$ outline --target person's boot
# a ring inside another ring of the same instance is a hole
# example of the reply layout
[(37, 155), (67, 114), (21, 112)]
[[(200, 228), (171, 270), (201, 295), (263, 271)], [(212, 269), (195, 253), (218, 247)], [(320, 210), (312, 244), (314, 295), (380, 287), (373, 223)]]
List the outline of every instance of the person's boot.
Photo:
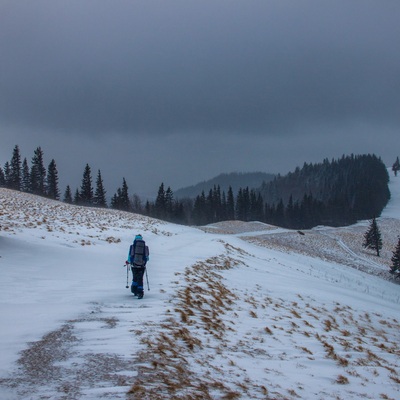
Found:
[(131, 287), (131, 291), (136, 297), (137, 293), (137, 284), (136, 286), (134, 282), (132, 282)]

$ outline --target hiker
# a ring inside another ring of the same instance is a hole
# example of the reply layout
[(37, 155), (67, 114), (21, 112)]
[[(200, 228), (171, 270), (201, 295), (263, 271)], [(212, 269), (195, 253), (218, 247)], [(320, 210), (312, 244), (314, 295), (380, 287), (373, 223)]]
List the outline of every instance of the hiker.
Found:
[(149, 259), (149, 249), (145, 242), (140, 234), (135, 236), (132, 246), (130, 245), (128, 257), (126, 264), (131, 266), (132, 274), (133, 275), (131, 287), (131, 292), (140, 299), (144, 297), (143, 282), (143, 277), (145, 272), (146, 264)]

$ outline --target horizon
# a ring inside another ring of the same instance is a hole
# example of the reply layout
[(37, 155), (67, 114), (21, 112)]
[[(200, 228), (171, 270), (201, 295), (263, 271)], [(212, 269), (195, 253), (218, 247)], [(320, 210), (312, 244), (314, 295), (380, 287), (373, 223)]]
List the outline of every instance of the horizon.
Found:
[[(125, 176), (118, 178), (111, 184), (104, 184), (107, 194), (108, 203), (111, 198), (122, 185), (123, 177), (127, 182), (130, 196), (134, 195), (138, 195), (142, 201), (147, 200), (155, 200), (159, 186), (163, 183), (166, 188), (170, 187), (173, 192), (187, 189), (210, 181), (224, 175), (241, 174), (258, 174), (256, 173), (284, 176), (292, 172), (297, 168), (302, 168), (305, 163), (310, 164), (321, 164), (324, 160), (326, 158), (315, 161), (303, 160), (303, 162), (285, 173), (264, 171), (259, 170), (255, 171), (238, 171), (222, 172), (210, 177), (194, 183), (190, 183), (185, 186), (174, 188), (167, 181), (162, 180), (150, 191), (140, 193), (131, 189), (130, 181), (129, 177)], [(4, 170), (4, 164), (11, 160), (14, 147), (18, 145), (21, 157), (21, 164), (25, 157), (30, 168), (31, 166), (31, 160), (35, 149), (41, 147), (43, 152), (44, 160), (44, 166), (47, 172), (48, 163), (55, 157), (48, 155), (42, 146), (37, 146), (32, 149), (30, 155), (23, 154), (20, 145), (16, 144), (11, 148), (9, 157), (2, 162), (0, 158), (0, 167)], [(77, 179), (75, 185), (71, 183), (66, 183), (66, 179), (63, 174), (58, 165), (57, 158), (55, 160), (57, 166), (59, 181), (60, 199), (63, 198), (67, 185), (69, 185), (73, 194), (81, 185), (83, 174), (86, 162), (82, 162), (83, 167), (80, 175)], [(366, 153), (351, 153), (349, 154), (342, 154), (337, 157), (328, 158), (329, 162), (333, 160), (338, 160), (343, 156), (347, 157), (352, 155), (356, 156), (368, 154)], [(96, 178), (98, 169), (94, 169), (89, 163), (91, 170), (93, 188), (95, 186)], [(386, 166), (389, 169), (395, 161), (397, 156), (394, 157), (393, 161), (387, 161), (386, 163), (380, 155), (375, 154)], [(105, 177), (109, 176), (107, 170), (101, 171), (103, 182), (105, 182)], [(114, 185), (115, 189), (110, 193), (109, 187)]]
[(378, 154), (386, 164), (395, 159), (400, 123), (400, 92), (399, 88), (400, 53), (395, 52), (400, 36), (400, 2), (374, 2), (337, 0), (333, 2), (305, 0), (300, 4), (290, 1), (215, 1), (187, 2), (180, 0), (150, 2), (121, 0), (116, 5), (103, 0), (94, 2), (37, 0), (33, 2), (0, 1), (0, 88), (0, 161), (8, 159), (15, 144), (19, 143), (22, 153), (29, 154), (38, 146), (56, 160), (58, 169), (64, 173), (62, 187), (79, 182), (86, 163), (95, 171), (102, 170), (105, 184), (112, 193), (120, 186), (124, 176), (131, 191), (140, 194), (152, 193), (162, 181), (175, 190), (232, 171), (278, 173), (285, 174), (306, 162), (337, 158), (344, 154)]

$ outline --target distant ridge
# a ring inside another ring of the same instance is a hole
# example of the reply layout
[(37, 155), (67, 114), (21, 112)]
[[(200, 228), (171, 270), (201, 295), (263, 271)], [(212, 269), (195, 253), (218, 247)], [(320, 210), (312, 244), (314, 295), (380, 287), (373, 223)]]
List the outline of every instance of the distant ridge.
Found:
[(201, 182), (195, 185), (179, 189), (174, 192), (174, 197), (178, 199), (189, 198), (194, 198), (201, 194), (202, 190), (207, 195), (210, 190), (215, 186), (220, 186), (221, 191), (227, 192), (231, 185), (233, 192), (235, 196), (239, 189), (249, 187), (249, 189), (259, 189), (263, 183), (268, 183), (274, 179), (275, 175), (261, 172), (256, 172), (244, 173), (234, 172), (232, 173), (223, 173), (209, 180)]

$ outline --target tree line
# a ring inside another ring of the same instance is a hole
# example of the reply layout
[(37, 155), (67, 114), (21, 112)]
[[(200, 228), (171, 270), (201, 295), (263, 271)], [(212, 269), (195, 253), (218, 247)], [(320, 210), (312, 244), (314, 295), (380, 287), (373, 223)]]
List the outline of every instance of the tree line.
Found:
[[(279, 176), (257, 189), (239, 188), (235, 195), (230, 185), (226, 193), (217, 184), (207, 193), (203, 192), (193, 199), (175, 199), (172, 189), (161, 184), (155, 201), (146, 201), (145, 206), (137, 195), (130, 196), (126, 179), (122, 178), (122, 185), (111, 198), (109, 206), (100, 169), (97, 172), (95, 185), (93, 185), (91, 167), (86, 163), (80, 187), (73, 192), (70, 186), (67, 186), (62, 200), (67, 203), (86, 206), (105, 207), (138, 213), (176, 223), (192, 225), (204, 225), (226, 220), (257, 221), (294, 229), (307, 229), (319, 225), (337, 226), (350, 224), (362, 219), (367, 219), (378, 216), (390, 198), (387, 169), (379, 158), (374, 155), (350, 156), (330, 161), (326, 159), (321, 163), (307, 164), (284, 176)], [(0, 168), (0, 186), (48, 197), (60, 201), (57, 166), (53, 158), (46, 171), (43, 159), (43, 150), (39, 147), (35, 150), (29, 167), (26, 157), (22, 162), (19, 148), (16, 144), (10, 161), (5, 163), (4, 168)]]
[(339, 226), (353, 224), (358, 220), (369, 219), (380, 214), (390, 198), (388, 186), (389, 177), (386, 168), (381, 159), (373, 155), (356, 156), (352, 155), (336, 160), (326, 160), (318, 164), (306, 164), (294, 172), (282, 177), (278, 176), (272, 181), (263, 185), (258, 189), (240, 188), (235, 197), (230, 186), (226, 194), (217, 184), (207, 193), (203, 192), (193, 199), (174, 200), (172, 189), (165, 190), (164, 185), (160, 186), (156, 201), (152, 203), (147, 202), (144, 213), (150, 216), (174, 222), (197, 225), (204, 225), (226, 220), (259, 221), (278, 226), (294, 229), (308, 229), (318, 225)]
[(276, 225), (292, 228), (309, 228), (318, 225), (340, 226), (354, 223), (358, 220), (369, 219), (380, 214), (390, 198), (390, 193), (388, 188), (389, 176), (386, 167), (378, 156), (368, 154), (357, 156), (351, 155), (330, 161), (326, 159), (321, 163), (313, 164), (305, 163), (303, 167), (299, 168), (283, 177), (278, 176), (275, 180), (262, 186), (261, 193), (264, 200), (268, 205), (266, 212), (266, 219)]
[(56, 200), (60, 200), (60, 194), (58, 186), (58, 173), (56, 164), (53, 158), (49, 164), (47, 170), (44, 166), (43, 152), (40, 146), (35, 150), (31, 162), (30, 168), (25, 157), (21, 162), (21, 153), (17, 144), (13, 150), (11, 160), (6, 162), (3, 169), (0, 165), (0, 186), (12, 189), (26, 192), (48, 197)]
[[(12, 156), (10, 161), (6, 161), (3, 168), (0, 165), (0, 187), (4, 187), (50, 198), (56, 200), (61, 200), (59, 185), (58, 169), (55, 161), (53, 158), (46, 169), (44, 163), (44, 153), (41, 147), (36, 147), (29, 166), (26, 156), (22, 161), (20, 150), (17, 144), (13, 150)], [(86, 164), (83, 173), (81, 185), (73, 192), (69, 184), (66, 187), (62, 201), (71, 204), (86, 206), (103, 207), (108, 207), (105, 189), (100, 169), (98, 170), (96, 178), (95, 186), (93, 186), (92, 174), (90, 166)], [(131, 207), (125, 178), (123, 178), (122, 188), (119, 188), (115, 194), (111, 199), (111, 207), (118, 209), (129, 211)]]

